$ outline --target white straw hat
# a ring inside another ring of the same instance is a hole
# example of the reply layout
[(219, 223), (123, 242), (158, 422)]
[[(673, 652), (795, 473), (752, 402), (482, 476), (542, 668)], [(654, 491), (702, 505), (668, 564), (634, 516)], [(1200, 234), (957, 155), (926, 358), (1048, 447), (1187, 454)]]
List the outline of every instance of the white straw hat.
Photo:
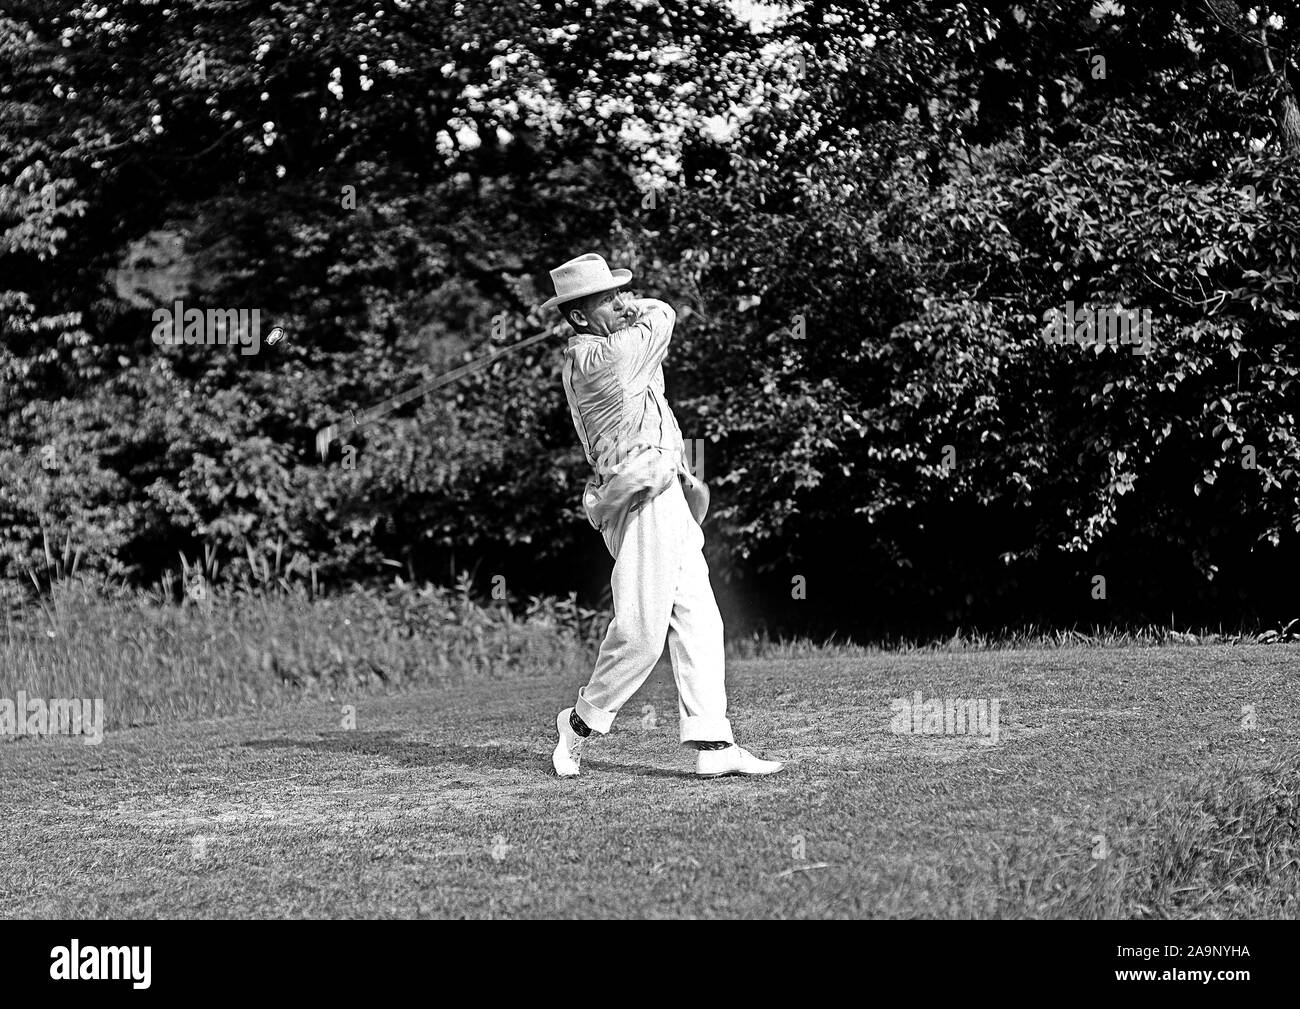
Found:
[(550, 272), (556, 295), (543, 304), (542, 309), (546, 310), (562, 303), (626, 285), (632, 278), (631, 271), (624, 269), (610, 270), (604, 258), (596, 254), (585, 254), (568, 261)]

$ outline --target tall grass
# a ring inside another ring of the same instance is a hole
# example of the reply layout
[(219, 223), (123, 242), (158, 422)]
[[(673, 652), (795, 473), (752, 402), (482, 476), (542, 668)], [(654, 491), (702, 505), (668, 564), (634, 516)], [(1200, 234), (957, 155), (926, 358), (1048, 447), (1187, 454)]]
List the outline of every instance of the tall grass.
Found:
[(1260, 918), (1280, 919), (1300, 917), (1300, 753), (1255, 766), (1240, 762), (1209, 771), (1195, 783), (1172, 794), (1152, 808), (1137, 808), (1124, 817), (1108, 836), (1105, 858), (1092, 858), (1087, 851), (1053, 852), (1018, 850), (994, 858), (999, 897), (997, 909), (985, 908), (1002, 916), (1125, 919)]
[(951, 636), (925, 639), (902, 637), (885, 638), (865, 643), (837, 639), (836, 634), (820, 642), (804, 637), (774, 639), (760, 632), (728, 642), (728, 656), (739, 659), (798, 658), (813, 656), (861, 656), (888, 653), (985, 651), (1028, 649), (1164, 647), (1171, 645), (1286, 643), (1300, 640), (1300, 618), (1283, 626), (1254, 633), (1205, 628), (1179, 630), (1174, 626), (1147, 625), (1128, 628), (1096, 626), (1087, 629), (1042, 627), (1035, 625), (1002, 628), (994, 632), (957, 629)]
[(221, 714), (318, 695), (335, 696), (427, 685), (456, 686), (485, 680), (589, 669), (603, 625), (599, 614), (577, 606), (574, 600), (533, 599), (519, 617), (506, 606), (483, 605), (472, 597), (467, 577), (455, 589), (409, 585), (399, 580), (384, 589), (357, 589), (326, 597), (304, 579), (235, 589), (213, 587), (208, 564), (184, 565), (180, 583), (165, 575), (156, 592), (144, 595), (99, 577), (71, 575), (35, 582), (40, 592), (33, 601), (7, 607), (0, 644), (0, 696), (104, 698), (107, 729)]

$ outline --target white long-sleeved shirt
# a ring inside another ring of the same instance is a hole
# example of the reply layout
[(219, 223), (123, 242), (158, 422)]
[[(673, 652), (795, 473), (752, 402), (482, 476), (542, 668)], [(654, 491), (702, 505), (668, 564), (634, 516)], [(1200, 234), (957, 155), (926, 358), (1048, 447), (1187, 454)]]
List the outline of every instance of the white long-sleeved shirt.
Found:
[[(599, 530), (611, 515), (604, 501), (611, 481), (621, 473), (641, 482), (646, 490), (662, 490), (666, 483), (647, 474), (689, 472), (681, 431), (666, 399), (663, 367), (677, 313), (669, 305), (652, 298), (634, 302), (641, 314), (636, 323), (603, 337), (575, 333), (566, 347), (562, 378), (573, 422), (595, 476), (583, 496), (588, 519)], [(659, 458), (649, 459), (644, 453), (654, 452)], [(615, 487), (612, 495), (617, 498), (622, 488)]]

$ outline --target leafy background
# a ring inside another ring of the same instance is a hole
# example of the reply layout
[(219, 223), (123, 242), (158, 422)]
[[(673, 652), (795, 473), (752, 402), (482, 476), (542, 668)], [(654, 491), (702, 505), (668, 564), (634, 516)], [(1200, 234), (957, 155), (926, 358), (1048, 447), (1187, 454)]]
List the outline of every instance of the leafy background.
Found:
[[(706, 527), (715, 582), (731, 624), (855, 634), (1042, 622), (1252, 624), (1295, 615), (1300, 509), (1296, 327), (1300, 119), (1295, 100), (1296, 4), (953, 3), (489, 2), (129, 0), (119, 3), (8, 3), (0, 20), (0, 569), (12, 579), (38, 567), (50, 544), (71, 544), (83, 568), (143, 585), (206, 549), (237, 580), (273, 549), (329, 582), (470, 577), (485, 593), (499, 574), (516, 600), (539, 592), (598, 600), (610, 561), (577, 507), (585, 472), (559, 382), (560, 328), (541, 311), (550, 267), (587, 249), (634, 269), (639, 288), (679, 307), (668, 390), (686, 437), (699, 440), (714, 507)], [(151, 310), (178, 297), (195, 306), (255, 308), (290, 336), (252, 357), (219, 348), (153, 346)], [(313, 450), (316, 428), (549, 326), (557, 336), (345, 438), (324, 461)], [(1066, 301), (1150, 311), (1154, 348), (1051, 346), (1041, 330)]]

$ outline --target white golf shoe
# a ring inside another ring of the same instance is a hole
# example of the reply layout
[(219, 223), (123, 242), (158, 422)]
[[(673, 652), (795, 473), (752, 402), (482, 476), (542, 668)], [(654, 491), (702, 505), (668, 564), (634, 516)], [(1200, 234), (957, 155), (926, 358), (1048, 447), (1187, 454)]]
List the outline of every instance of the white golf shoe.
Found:
[(722, 750), (697, 750), (697, 776), (710, 778), (727, 775), (768, 775), (782, 770), (784, 766), (782, 762), (765, 760), (756, 757), (742, 747), (733, 744)]
[(556, 775), (562, 777), (577, 777), (580, 772), (580, 762), (585, 738), (578, 735), (573, 729), (570, 723), (570, 717), (574, 709), (570, 707), (561, 711), (557, 717), (556, 723), (559, 739), (553, 755), (553, 765)]

